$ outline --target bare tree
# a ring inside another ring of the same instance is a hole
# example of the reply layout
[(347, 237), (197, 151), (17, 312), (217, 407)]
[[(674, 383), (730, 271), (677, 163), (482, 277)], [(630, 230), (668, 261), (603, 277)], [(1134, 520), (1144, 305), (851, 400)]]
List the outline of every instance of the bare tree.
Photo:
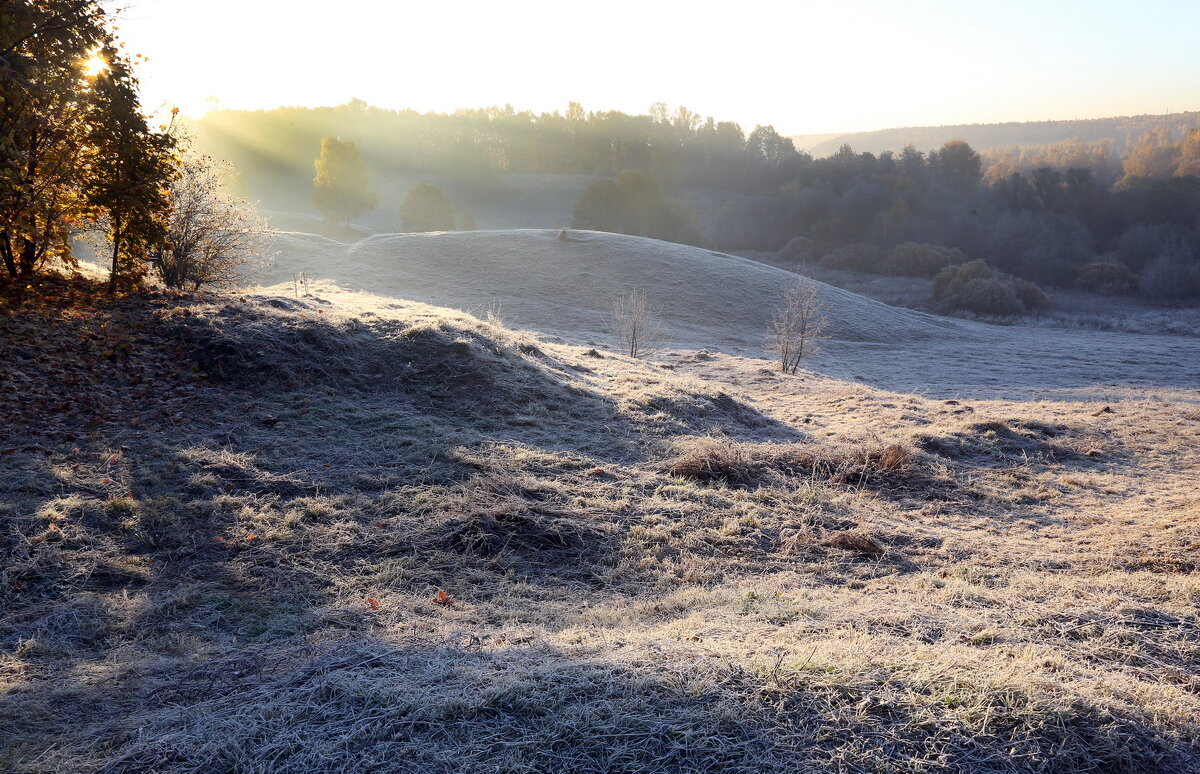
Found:
[(612, 324), (624, 353), (632, 357), (638, 357), (650, 353), (663, 339), (661, 326), (655, 314), (653, 307), (644, 290), (639, 289), (631, 293), (613, 300)]
[(249, 202), (232, 197), (222, 188), (221, 177), (228, 170), (207, 156), (192, 152), (183, 157), (178, 178), (171, 188), (172, 211), (169, 223), (168, 246), (157, 251), (151, 260), (162, 281), (170, 287), (197, 290), (205, 286), (223, 288), (232, 287), (242, 280), (247, 266), (261, 260), (267, 243), (267, 224)]
[(783, 305), (776, 309), (771, 319), (767, 340), (769, 350), (778, 357), (781, 372), (785, 374), (795, 374), (802, 359), (818, 351), (817, 343), (827, 323), (821, 312), (817, 283), (810, 279), (802, 277), (786, 292)]

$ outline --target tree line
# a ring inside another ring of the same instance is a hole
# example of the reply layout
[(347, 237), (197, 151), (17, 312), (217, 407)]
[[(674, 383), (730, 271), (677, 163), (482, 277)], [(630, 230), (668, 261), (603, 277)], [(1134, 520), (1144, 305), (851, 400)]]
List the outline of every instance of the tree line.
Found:
[(827, 159), (804, 159), (795, 176), (773, 196), (732, 203), (713, 224), (716, 241), (727, 249), (776, 250), (796, 238), (789, 251), (796, 260), (820, 260), (831, 267), (871, 271), (888, 252), (901, 245), (915, 243), (953, 248), (1009, 274), (1050, 285), (1069, 286), (1095, 274), (1097, 264), (1111, 265), (1128, 273), (1146, 294), (1164, 298), (1200, 297), (1200, 130), (1193, 130), (1176, 141), (1161, 133), (1149, 133), (1121, 162), (1121, 174), (1112, 181), (1103, 180), (1079, 153), (1064, 154), (1071, 166), (1044, 164), (985, 177), (984, 159), (963, 141), (952, 141), (929, 153), (909, 146), (899, 153), (857, 153), (847, 145)]
[(565, 111), (544, 112), (518, 111), (511, 106), (459, 110), (449, 114), (381, 109), (356, 100), (341, 106), (314, 108), (289, 107), (258, 111), (212, 111), (194, 126), (198, 141), (209, 154), (232, 161), (247, 179), (286, 179), (297, 183), (311, 178), (313, 153), (328, 136), (353, 140), (368, 167), (381, 176), (398, 173), (430, 171), (477, 180), (502, 172), (572, 173), (611, 177), (626, 169), (640, 169), (668, 186), (693, 185), (738, 188), (749, 191), (771, 191), (790, 177), (789, 168), (803, 158), (790, 141), (768, 125), (747, 132), (738, 124), (701, 116), (684, 107), (653, 106), (648, 114), (633, 115), (617, 111), (586, 111), (579, 103), (571, 102)]
[[(537, 114), (508, 106), (434, 114), (386, 110), (355, 101), (333, 108), (288, 108), (252, 112), (218, 111), (205, 117), (196, 128), (207, 150), (232, 160), (245, 175), (265, 179), (311, 180), (314, 150), (329, 136), (353, 138), (364, 165), (378, 176), (418, 172), (458, 180), (460, 188), (487, 184), (506, 172), (573, 173), (600, 179), (585, 188), (575, 206), (573, 225), (642, 235), (732, 250), (778, 251), (797, 237), (810, 242), (803, 254), (846, 268), (869, 269), (900, 245), (919, 244), (958, 250), (1007, 274), (1049, 285), (1068, 285), (1125, 270), (1125, 279), (1096, 286), (1170, 298), (1200, 295), (1200, 131), (1183, 132), (1175, 125), (1149, 130), (1119, 153), (1113, 142), (1073, 140), (1035, 148), (997, 149), (981, 155), (964, 141), (951, 141), (928, 151), (909, 145), (898, 152), (861, 153), (846, 145), (824, 159), (799, 151), (769, 125), (746, 132), (737, 124), (658, 104), (643, 115), (587, 110), (573, 102), (564, 110)], [(679, 202), (696, 189), (716, 192), (723, 204), (693, 213)]]

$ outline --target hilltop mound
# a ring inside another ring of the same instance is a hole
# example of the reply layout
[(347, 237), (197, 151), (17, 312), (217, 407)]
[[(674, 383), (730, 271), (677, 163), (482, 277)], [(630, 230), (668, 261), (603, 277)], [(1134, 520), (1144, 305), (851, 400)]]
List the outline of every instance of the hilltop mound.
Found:
[[(555, 229), (373, 235), (349, 246), (309, 234), (283, 233), (278, 238), (279, 261), (259, 280), (267, 284), (289, 281), (296, 271), (329, 278), (380, 293), (439, 305), (478, 310), (499, 301), (506, 321), (523, 328), (585, 338), (604, 334), (613, 298), (638, 289), (646, 290), (662, 317), (670, 340), (677, 345), (716, 346), (736, 350), (760, 350), (767, 321), (795, 274), (722, 253), (640, 237), (573, 230), (564, 240)], [(973, 326), (887, 305), (828, 285), (819, 287), (831, 338), (844, 341), (873, 342), (969, 336)]]

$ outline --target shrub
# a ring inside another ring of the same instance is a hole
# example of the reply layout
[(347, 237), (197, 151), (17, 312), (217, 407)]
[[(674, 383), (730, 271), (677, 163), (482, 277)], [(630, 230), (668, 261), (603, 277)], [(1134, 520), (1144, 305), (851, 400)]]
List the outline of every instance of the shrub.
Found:
[(869, 243), (856, 243), (838, 249), (828, 254), (821, 259), (821, 264), (827, 268), (840, 270), (865, 272), (872, 270), (879, 261), (881, 256), (879, 248)]
[(1015, 278), (1011, 281), (1012, 289), (1021, 303), (1025, 311), (1033, 313), (1044, 311), (1050, 306), (1050, 298), (1034, 283), (1025, 279)]
[(933, 279), (932, 299), (946, 310), (964, 310), (979, 314), (1007, 316), (1040, 311), (1049, 305), (1049, 299), (1034, 283), (1000, 274), (980, 259), (965, 264), (946, 268)]
[(954, 267), (948, 267), (935, 276), (932, 288), (932, 296), (934, 301), (940, 303), (948, 303), (952, 296), (956, 295), (967, 282), (974, 279), (992, 279), (996, 277), (996, 272), (985, 262), (979, 259)]
[(888, 256), (877, 264), (876, 269), (880, 273), (903, 276), (931, 277), (947, 267), (968, 263), (968, 257), (960, 250), (937, 245), (908, 242), (895, 247)]
[(818, 244), (813, 240), (802, 236), (798, 236), (790, 239), (784, 247), (779, 250), (777, 254), (779, 258), (785, 261), (797, 263), (806, 263), (815, 259), (818, 251)]
[(1024, 309), (1011, 284), (999, 278), (988, 279), (974, 278), (963, 284), (952, 300), (954, 307), (982, 314), (1006, 316), (1020, 314)]
[(260, 260), (268, 240), (266, 220), (258, 215), (251, 203), (229, 196), (221, 182), (221, 176), (231, 174), (231, 167), (198, 153), (189, 152), (180, 159), (178, 175), (170, 187), (172, 210), (167, 223), (168, 241), (152, 251), (150, 260), (159, 276), (168, 287), (195, 290), (205, 287), (230, 289), (245, 278), (247, 269)]
[(1101, 261), (1080, 266), (1074, 280), (1074, 286), (1079, 289), (1086, 290), (1107, 295), (1130, 294), (1138, 290), (1139, 283), (1138, 278), (1125, 264), (1114, 261)]

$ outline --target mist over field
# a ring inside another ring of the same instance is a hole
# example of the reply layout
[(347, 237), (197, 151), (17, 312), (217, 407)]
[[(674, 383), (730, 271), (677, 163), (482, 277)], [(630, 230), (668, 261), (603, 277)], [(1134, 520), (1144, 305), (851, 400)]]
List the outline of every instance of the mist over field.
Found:
[(738, 772), (1034, 774), (1200, 772), (1200, 111), (1187, 54), (1198, 11), (1169, 2), (1079, 13), (1020, 0), (1002, 15), (937, 0), (811, 7), (772, 2), (738, 17), (617, 2), (604, 11), (536, 4), (294, 4), (286, 15), (262, 4), (17, 0), (0, 15), (0, 771), (204, 774), (211, 772)]

